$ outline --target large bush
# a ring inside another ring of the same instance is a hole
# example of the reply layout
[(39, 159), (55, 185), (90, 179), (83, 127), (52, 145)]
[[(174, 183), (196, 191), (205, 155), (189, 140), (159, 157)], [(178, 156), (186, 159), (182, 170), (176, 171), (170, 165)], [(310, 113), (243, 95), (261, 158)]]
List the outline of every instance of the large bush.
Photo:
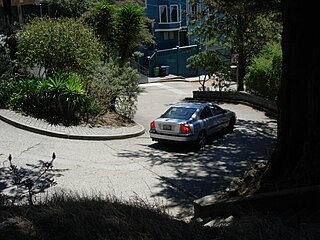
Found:
[(22, 66), (32, 68), (36, 66), (42, 68), (44, 72), (50, 75), (59, 69), (63, 69), (68, 72), (76, 72), (84, 74), (92, 71), (95, 67), (97, 62), (101, 56), (102, 47), (92, 30), (84, 25), (81, 21), (70, 18), (52, 19), (48, 18), (42, 19), (36, 18), (26, 25), (18, 35), (18, 61)]
[(11, 108), (48, 116), (57, 117), (63, 119), (72, 120), (83, 115), (84, 106), (86, 105), (88, 100), (86, 94), (85, 88), (79, 76), (73, 73), (66, 73), (58, 70), (54, 75), (45, 79), (32, 77), (24, 78), (15, 84), (15, 88), (12, 92), (7, 102), (7, 106)]
[(280, 86), (282, 61), (282, 53), (280, 44), (276, 43), (272, 43), (265, 46), (258, 56), (254, 57), (252, 61), (252, 64), (248, 67), (248, 71), (244, 79), (245, 85), (248, 92), (270, 98), (271, 99), (276, 99), (279, 87)]
[(49, 12), (51, 17), (70, 17), (77, 18), (81, 16), (84, 12), (88, 10), (91, 5), (93, 1), (94, 0), (80, 0), (82, 1), (76, 0), (45, 0), (44, 2), (49, 4), (50, 8), (50, 12)]
[(9, 51), (8, 47), (6, 45), (6, 41), (7, 39), (2, 35), (0, 35), (0, 107), (2, 107), (6, 106), (8, 100), (11, 94), (14, 90), (16, 85), (14, 80), (13, 69), (13, 65), (10, 58)]
[(100, 114), (109, 111), (114, 111), (128, 118), (132, 119), (136, 111), (136, 105), (137, 97), (139, 90), (138, 81), (139, 75), (137, 70), (131, 67), (127, 64), (121, 66), (114, 61), (109, 59), (109, 62), (105, 64), (102, 62), (97, 70), (90, 78), (87, 85), (89, 96), (93, 99), (96, 104), (94, 110), (97, 112), (92, 112), (92, 114)]

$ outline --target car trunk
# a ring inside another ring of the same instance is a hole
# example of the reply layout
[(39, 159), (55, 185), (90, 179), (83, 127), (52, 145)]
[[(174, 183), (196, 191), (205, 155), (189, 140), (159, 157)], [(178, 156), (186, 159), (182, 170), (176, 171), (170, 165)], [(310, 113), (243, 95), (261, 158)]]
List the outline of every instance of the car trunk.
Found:
[(155, 123), (156, 131), (160, 133), (172, 134), (176, 134), (180, 133), (180, 124), (185, 122), (180, 119), (162, 118), (161, 118), (155, 121)]

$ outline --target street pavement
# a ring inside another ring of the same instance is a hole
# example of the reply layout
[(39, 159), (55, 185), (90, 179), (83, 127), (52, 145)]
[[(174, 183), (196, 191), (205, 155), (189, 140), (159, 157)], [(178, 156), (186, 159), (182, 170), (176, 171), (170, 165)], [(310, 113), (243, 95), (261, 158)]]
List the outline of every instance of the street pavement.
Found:
[[(12, 154), (14, 163), (21, 167), (29, 167), (41, 160), (49, 161), (53, 152), (57, 155), (52, 176), (59, 183), (49, 193), (57, 191), (70, 191), (86, 195), (115, 196), (119, 199), (126, 201), (134, 199), (140, 199), (153, 205), (165, 207), (168, 213), (179, 219), (191, 219), (193, 212), (192, 201), (208, 194), (224, 189), (234, 177), (238, 177), (251, 165), (267, 159), (271, 153), (276, 139), (276, 121), (268, 117), (265, 113), (241, 104), (230, 104), (220, 103), (223, 107), (233, 110), (237, 113), (238, 119), (234, 132), (209, 141), (206, 147), (199, 151), (183, 146), (163, 146), (151, 141), (147, 130), (151, 121), (162, 113), (170, 105), (192, 95), (192, 91), (197, 89), (198, 83), (193, 81), (187, 82), (179, 80), (172, 81), (167, 80), (160, 82), (150, 82), (140, 85), (142, 91), (138, 98), (138, 108), (134, 120), (144, 132), (140, 132), (139, 136), (131, 137), (128, 132), (117, 133), (129, 138), (111, 139), (116, 134), (109, 134), (109, 140), (73, 139), (42, 134), (15, 127), (4, 121), (0, 121), (0, 161), (3, 168), (8, 166), (7, 155)], [(78, 136), (94, 135), (90, 130), (84, 133), (77, 132)], [(25, 125), (32, 124), (23, 116), (19, 115)], [(36, 128), (43, 128), (44, 121), (40, 120)], [(55, 128), (55, 132), (71, 134)]]

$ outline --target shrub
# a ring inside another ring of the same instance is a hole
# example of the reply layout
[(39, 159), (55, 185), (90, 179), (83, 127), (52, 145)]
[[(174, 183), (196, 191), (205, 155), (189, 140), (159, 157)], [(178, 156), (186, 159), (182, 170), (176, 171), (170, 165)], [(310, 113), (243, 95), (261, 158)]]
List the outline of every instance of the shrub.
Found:
[(5, 75), (5, 74), (1, 76), (0, 85), (0, 107), (7, 107), (11, 96), (15, 90), (17, 84), (12, 75)]
[(92, 2), (92, 0), (80, 0), (82, 1), (76, 0), (45, 0), (44, 2), (48, 3), (51, 9), (52, 9), (50, 12), (52, 16), (50, 17), (71, 17), (76, 18), (81, 16), (84, 12), (88, 10)]
[(281, 69), (282, 57), (281, 46), (277, 43), (273, 43), (265, 46), (258, 56), (253, 58), (252, 63), (248, 68), (248, 71), (244, 78), (244, 82), (246, 87), (246, 90), (254, 94), (260, 95), (272, 99), (276, 99), (278, 91), (280, 85), (281, 75)]
[(18, 35), (18, 61), (22, 66), (32, 68), (36, 66), (43, 68), (45, 73), (49, 75), (60, 69), (62, 69), (68, 72), (75, 72), (85, 74), (92, 72), (96, 66), (96, 62), (100, 59), (102, 51), (102, 46), (90, 28), (84, 26), (82, 22), (79, 20), (64, 18), (57, 19), (43, 18), (45, 19), (34, 18), (32, 21), (25, 25)]
[(12, 66), (10, 57), (9, 50), (6, 45), (7, 39), (7, 38), (0, 34), (0, 77), (5, 74), (13, 73), (12, 72)]
[(9, 50), (6, 46), (6, 39), (7, 38), (2, 35), (0, 35), (0, 107), (5, 107), (15, 87), (15, 84), (13, 72), (13, 66), (10, 59)]
[(40, 92), (38, 91), (39, 79), (33, 77), (31, 78), (26, 78), (20, 81), (15, 85), (15, 89), (12, 92), (8, 101), (8, 106), (14, 109), (18, 109), (29, 112), (37, 109), (39, 105)]
[(100, 65), (96, 73), (94, 73), (88, 82), (88, 91), (89, 95), (93, 98), (97, 100), (98, 105), (102, 107), (99, 109), (105, 112), (109, 110), (114, 111), (128, 118), (132, 119), (135, 113), (136, 109), (136, 104), (137, 96), (139, 91), (138, 80), (139, 75), (137, 70), (133, 69), (128, 63), (122, 67), (114, 61), (110, 60), (107, 64), (100, 64)]
[(230, 76), (230, 74), (228, 70), (228, 68), (224, 63), (218, 53), (214, 52), (207, 51), (203, 51), (199, 53), (192, 56), (187, 59), (188, 64), (187, 67), (188, 68), (198, 73), (202, 70), (204, 71), (205, 75), (204, 79), (202, 81), (199, 77), (199, 82), (201, 86), (201, 90), (203, 91), (207, 90), (205, 85), (208, 80), (214, 76), (216, 76), (218, 81), (219, 81), (219, 91), (221, 90), (220, 86), (220, 82), (224, 81), (225, 80), (229, 80)]
[(53, 76), (41, 81), (39, 89), (42, 99), (47, 103), (49, 107), (49, 111), (53, 111), (64, 118), (70, 120), (76, 116), (76, 112), (80, 112), (82, 107), (86, 100), (86, 94), (85, 89), (81, 81), (79, 76), (73, 73), (72, 74), (66, 73), (62, 71), (57, 71)]
[(86, 92), (79, 75), (72, 73), (66, 73), (62, 71), (58, 71), (52, 76), (44, 79), (32, 77), (33, 78), (26, 78), (17, 83), (9, 98), (8, 103), (9, 106), (14, 109), (19, 109), (28, 112), (44, 114), (54, 116), (59, 116), (64, 119), (71, 120), (75, 118), (77, 113), (81, 113), (87, 99)]

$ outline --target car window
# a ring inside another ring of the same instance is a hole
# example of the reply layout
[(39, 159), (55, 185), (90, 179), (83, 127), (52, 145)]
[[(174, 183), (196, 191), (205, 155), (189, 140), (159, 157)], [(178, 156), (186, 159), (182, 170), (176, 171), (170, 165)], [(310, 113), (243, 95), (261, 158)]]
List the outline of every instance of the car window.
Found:
[(171, 107), (160, 117), (165, 118), (170, 118), (186, 120), (190, 119), (192, 115), (193, 115), (196, 110), (196, 108), (192, 108), (178, 107)]
[(217, 106), (212, 106), (211, 109), (214, 115), (218, 115), (224, 112), (223, 109)]
[(208, 107), (205, 107), (202, 111), (200, 115), (200, 119), (203, 119), (208, 118), (213, 116), (212, 112), (210, 108), (211, 107), (206, 106)]

